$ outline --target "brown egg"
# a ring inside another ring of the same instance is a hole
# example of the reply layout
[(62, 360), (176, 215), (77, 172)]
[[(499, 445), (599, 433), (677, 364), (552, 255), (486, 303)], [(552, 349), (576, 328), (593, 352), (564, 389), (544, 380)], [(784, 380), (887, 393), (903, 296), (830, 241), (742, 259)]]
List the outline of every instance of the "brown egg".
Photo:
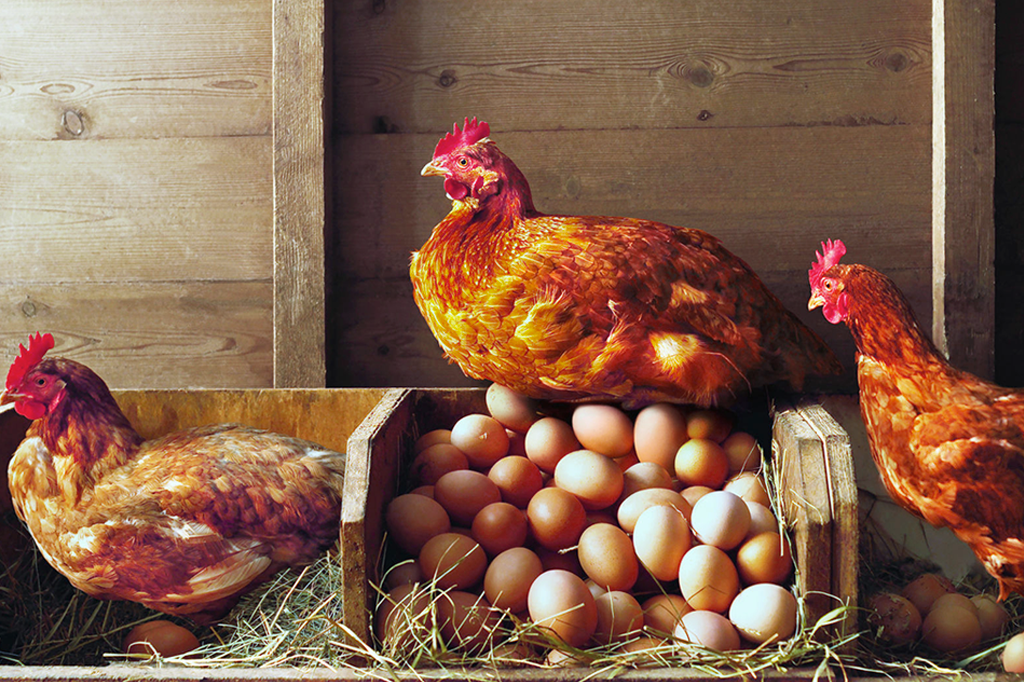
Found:
[(632, 533), (639, 517), (648, 507), (663, 505), (669, 505), (681, 511), (688, 520), (692, 509), (689, 503), (678, 493), (672, 490), (657, 488), (639, 490), (623, 500), (619, 505), (617, 512), (617, 517), (620, 527), (628, 533)]
[(435, 580), (439, 588), (446, 589), (467, 590), (475, 585), (483, 578), (487, 565), (487, 557), (482, 547), (469, 536), (451, 532), (442, 534), (428, 540), (419, 554), (419, 567), (428, 580)]
[(541, 560), (544, 571), (554, 570), (558, 569), (567, 571), (583, 579), (585, 575), (580, 565), (576, 549), (559, 551), (546, 549), (542, 547), (538, 547), (536, 551)]
[(646, 600), (642, 605), (645, 619), (644, 623), (647, 628), (656, 632), (671, 635), (683, 616), (693, 610), (681, 595), (667, 594), (658, 594)]
[(618, 500), (623, 490), (624, 482), (623, 474), (615, 462), (608, 457), (589, 450), (578, 450), (564, 456), (557, 464), (554, 474), (556, 486), (575, 495), (587, 510), (604, 509)]
[(526, 457), (525, 438), (525, 433), (510, 430), (506, 428), (506, 433), (509, 439), (509, 450), (508, 454), (514, 456)]
[(578, 544), (578, 557), (585, 574), (600, 586), (608, 590), (629, 590), (637, 580), (639, 568), (631, 539), (619, 527), (609, 524), (600, 523), (586, 528), (581, 534)]
[(911, 601), (923, 616), (927, 615), (936, 599), (945, 594), (955, 592), (955, 588), (951, 582), (943, 576), (935, 573), (925, 573), (909, 583), (901, 590), (900, 594)]
[(438, 623), (444, 640), (451, 646), (465, 653), (473, 653), (490, 648), (498, 631), (500, 614), (494, 610), (482, 595), (455, 590), (449, 590), (439, 596), (436, 603)]
[(1006, 672), (1015, 673), (1024, 673), (1024, 633), (1018, 633), (1008, 640), (1001, 654), (1001, 661)]
[(677, 406), (665, 403), (658, 403), (644, 408), (637, 414), (634, 426), (634, 445), (638, 459), (642, 462), (658, 464), (667, 472), (673, 470), (675, 457), (678, 450), (688, 439), (686, 417), (682, 410)]
[(600, 645), (621, 642), (638, 634), (644, 624), (644, 615), (641, 606), (632, 595), (624, 591), (609, 591), (594, 598), (597, 609), (597, 625), (593, 638)]
[(680, 491), (680, 495), (692, 506), (702, 497), (707, 494), (714, 491), (714, 489), (707, 486), (697, 485), (687, 486)]
[(470, 526), (476, 514), (487, 505), (501, 501), (501, 494), (497, 486), (485, 474), (470, 470), (460, 470), (447, 473), (435, 482), (434, 499), (444, 507), (453, 523), (465, 527)]
[(543, 571), (542, 561), (532, 550), (522, 547), (516, 547), (505, 551), (495, 557), (486, 571), (484, 581), (484, 593), (494, 607), (517, 613), (527, 608), (527, 598), (531, 584)]
[(450, 444), (450, 440), (451, 430), (447, 429), (435, 429), (424, 434), (417, 439), (413, 447), (414, 454), (418, 454), (430, 446), (440, 443)]
[(728, 461), (720, 445), (712, 440), (700, 438), (693, 438), (680, 447), (674, 462), (674, 469), (677, 479), (686, 486), (699, 485), (705, 486), (715, 489), (719, 489), (725, 481), (728, 471)]
[[(666, 647), (667, 641), (657, 637), (643, 636), (628, 642), (622, 646), (621, 651), (625, 653), (634, 654), (640, 654), (639, 658), (631, 658), (631, 660), (649, 661), (654, 661), (658, 652), (656, 650)], [(648, 655), (644, 656), (645, 652)]]
[(423, 485), (415, 488), (411, 490), (409, 494), (413, 494), (422, 495), (433, 499), (434, 485)]
[(710, 410), (697, 410), (690, 412), (687, 416), (687, 432), (690, 439), (707, 439), (719, 443), (723, 442), (731, 432), (734, 419), (733, 414), (720, 410), (708, 409)]
[(521, 509), (525, 509), (533, 495), (543, 487), (544, 483), (542, 475), (539, 468), (527, 458), (519, 456), (508, 456), (495, 463), (488, 472), (488, 477), (497, 485), (503, 500)]
[(530, 618), (539, 627), (549, 629), (552, 635), (559, 638), (571, 646), (582, 647), (591, 637), (597, 629), (597, 607), (593, 596), (582, 580), (577, 576), (564, 570), (551, 570), (543, 573), (534, 581), (529, 591), (528, 604)]
[(778, 532), (780, 527), (777, 519), (769, 508), (759, 503), (744, 500), (750, 514), (751, 519), (750, 528), (748, 531), (748, 538), (763, 532)]
[(742, 499), (752, 501), (770, 508), (771, 502), (767, 490), (760, 476), (753, 472), (741, 472), (727, 479), (722, 489), (733, 493)]
[(452, 428), (450, 443), (464, 453), (471, 467), (478, 469), (487, 469), (497, 461), (509, 453), (509, 440), (503, 425), (492, 417), (480, 414), (469, 414), (459, 419)]
[(417, 646), (419, 642), (427, 641), (433, 628), (435, 621), (429, 593), (425, 585), (419, 584), (407, 583), (390, 590), (378, 606), (375, 616), (375, 631), (378, 638), (383, 644), (386, 650), (399, 650)]
[(388, 569), (385, 576), (384, 585), (385, 589), (389, 591), (401, 585), (422, 582), (424, 578), (417, 560), (407, 560), (399, 563)]
[(694, 610), (684, 615), (681, 619), (673, 633), (673, 637), (679, 641), (697, 644), (714, 651), (721, 652), (733, 651), (740, 648), (740, 638), (736, 629), (728, 619), (718, 613), (706, 610)]
[(432, 537), (449, 531), (451, 527), (449, 516), (441, 504), (429, 497), (417, 494), (405, 494), (394, 498), (387, 506), (385, 518), (389, 536), (402, 550), (413, 556), (417, 556), (425, 543)]
[(948, 600), (944, 606), (940, 604), (940, 600), (955, 595), (949, 594), (942, 598), (936, 599), (923, 621), (921, 630), (924, 643), (937, 651), (947, 654), (959, 654), (976, 649), (982, 639), (981, 626), (976, 607), (972, 604), (966, 608), (958, 600)]
[(586, 512), (581, 502), (571, 493), (556, 487), (542, 489), (534, 495), (527, 508), (527, 515), (530, 531), (539, 545), (550, 550), (558, 550), (571, 547), (577, 543), (586, 521)]
[(649, 573), (659, 580), (668, 581), (678, 578), (679, 568), (682, 558), (691, 545), (691, 536), (688, 522), (682, 512), (671, 506), (658, 505), (648, 508), (640, 515), (635, 524), (632, 539), (635, 553), (639, 561)]
[(754, 471), (760, 468), (762, 457), (762, 452), (760, 446), (751, 434), (744, 432), (738, 431), (731, 434), (721, 443), (729, 463), (729, 471), (733, 473), (744, 471)]
[(623, 472), (623, 483), (622, 498), (627, 497), (633, 493), (645, 489), (654, 488), (673, 489), (672, 478), (668, 471), (658, 464), (650, 461), (636, 463)]
[(696, 538), (705, 544), (712, 545), (724, 550), (730, 550), (738, 546), (745, 538), (750, 526), (750, 515), (748, 507), (742, 499), (732, 493), (722, 490), (709, 493), (700, 498), (693, 507), (690, 518), (690, 526)]
[(123, 651), (128, 654), (138, 654), (151, 655), (155, 652), (164, 658), (182, 655), (195, 649), (199, 646), (198, 640), (192, 632), (167, 620), (152, 620), (136, 626), (128, 633), (123, 643)]
[(486, 391), (486, 405), (491, 416), (506, 427), (514, 431), (525, 434), (533, 423), (539, 419), (538, 408), (538, 402), (499, 384), (492, 384)]
[(467, 457), (457, 448), (449, 443), (440, 443), (427, 447), (417, 455), (410, 467), (410, 475), (412, 479), (424, 485), (433, 485), (441, 476), (452, 471), (468, 469), (469, 465)]
[(788, 542), (784, 542), (782, 538), (777, 532), (769, 531), (747, 538), (737, 551), (735, 560), (738, 572), (743, 582), (748, 585), (765, 582), (781, 584), (788, 578), (793, 567), (793, 561)]
[(528, 458), (543, 471), (553, 473), (558, 462), (563, 456), (582, 448), (568, 423), (553, 417), (547, 417), (539, 420), (533, 424), (527, 432), (525, 443)]
[(727, 554), (720, 549), (710, 545), (696, 545), (686, 552), (681, 562), (679, 570), (679, 583), (682, 595), (689, 605), (696, 610), (707, 610), (721, 613), (727, 609), (739, 590), (739, 576), (734, 564)]
[(631, 451), (624, 456), (612, 459), (623, 473), (631, 467), (640, 462), (634, 451)]
[(976, 607), (982, 631), (982, 640), (989, 640), (1000, 636), (1009, 620), (1009, 615), (1005, 608), (991, 595), (981, 594), (970, 598)]
[(879, 639), (897, 646), (904, 646), (916, 641), (920, 633), (922, 618), (917, 608), (907, 599), (897, 594), (889, 592), (880, 592), (871, 596), (868, 603), (870, 610), (869, 621), (877, 631)]
[(524, 511), (506, 502), (495, 502), (486, 506), (477, 513), (473, 520), (471, 531), (473, 537), (485, 550), (489, 556), (495, 556), (508, 549), (524, 545), (528, 534), (528, 525)]
[(789, 590), (772, 583), (763, 583), (748, 586), (736, 596), (729, 608), (729, 618), (743, 639), (758, 644), (781, 641), (787, 639), (795, 632), (797, 624), (798, 603), (795, 597)]
[(598, 404), (587, 404), (576, 407), (571, 418), (573, 431), (582, 448), (613, 458), (625, 456), (633, 449), (633, 424), (629, 417), (618, 407)]

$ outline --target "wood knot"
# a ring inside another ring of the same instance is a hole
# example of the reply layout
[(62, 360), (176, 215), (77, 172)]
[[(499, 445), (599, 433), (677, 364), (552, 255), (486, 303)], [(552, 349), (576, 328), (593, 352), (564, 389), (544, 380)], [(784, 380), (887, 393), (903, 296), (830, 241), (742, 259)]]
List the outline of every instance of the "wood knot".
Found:
[(61, 117), (61, 123), (66, 132), (75, 137), (81, 136), (84, 132), (85, 127), (83, 117), (79, 112), (72, 110), (65, 110)]
[(906, 55), (901, 52), (892, 52), (886, 56), (884, 62), (885, 68), (895, 73), (901, 72), (909, 66), (910, 62)]
[(35, 316), (38, 311), (36, 306), (31, 300), (27, 300), (22, 304), (21, 309), (25, 316), (30, 318)]
[(575, 174), (568, 177), (564, 184), (564, 190), (567, 197), (575, 199), (579, 197), (582, 188), (582, 184), (579, 177)]
[(714, 74), (706, 67), (702, 65), (698, 65), (693, 67), (689, 67), (685, 69), (686, 78), (695, 86), (701, 88), (705, 88), (710, 86), (714, 79)]
[(714, 115), (710, 111), (706, 110), (701, 110), (696, 117), (698, 121), (707, 121), (711, 119)]
[(371, 9), (374, 15), (378, 15), (383, 14), (386, 10), (386, 0), (373, 0), (371, 5)]
[(444, 69), (441, 73), (438, 79), (438, 83), (441, 87), (446, 88), (453, 86), (457, 81), (457, 79), (454, 71), (450, 69)]

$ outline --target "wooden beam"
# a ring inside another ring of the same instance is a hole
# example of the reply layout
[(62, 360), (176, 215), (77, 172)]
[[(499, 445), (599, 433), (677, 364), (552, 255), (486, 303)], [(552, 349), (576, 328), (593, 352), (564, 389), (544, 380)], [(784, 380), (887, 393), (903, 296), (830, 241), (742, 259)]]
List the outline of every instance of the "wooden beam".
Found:
[(324, 219), (323, 75), (324, 71), (323, 46), (324, 9), (323, 0), (275, 0), (273, 14), (274, 56), (274, 300), (274, 385), (278, 387), (325, 386), (324, 303)]
[(994, 61), (995, 11), (994, 0), (933, 0), (933, 232), (933, 340), (955, 366), (990, 379), (994, 372), (994, 232), (993, 199), (995, 147), (994, 136)]

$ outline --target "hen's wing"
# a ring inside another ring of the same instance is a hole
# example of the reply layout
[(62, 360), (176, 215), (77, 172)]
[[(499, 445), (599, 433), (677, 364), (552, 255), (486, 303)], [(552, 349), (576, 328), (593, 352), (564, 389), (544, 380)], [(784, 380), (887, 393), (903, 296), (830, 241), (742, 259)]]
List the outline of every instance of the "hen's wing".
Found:
[(831, 352), (781, 305), (751, 270), (706, 233), (641, 220), (544, 216), (527, 221), (528, 246), (506, 262), (496, 258), (492, 273), (478, 288), (467, 287), (466, 305), (449, 307), (420, 303), (443, 348), (471, 375), (500, 382), (539, 397), (624, 399), (627, 403), (640, 404), (661, 399), (712, 404), (757, 384), (781, 379), (794, 362), (785, 356), (799, 354), (805, 370), (826, 372), (839, 366)]

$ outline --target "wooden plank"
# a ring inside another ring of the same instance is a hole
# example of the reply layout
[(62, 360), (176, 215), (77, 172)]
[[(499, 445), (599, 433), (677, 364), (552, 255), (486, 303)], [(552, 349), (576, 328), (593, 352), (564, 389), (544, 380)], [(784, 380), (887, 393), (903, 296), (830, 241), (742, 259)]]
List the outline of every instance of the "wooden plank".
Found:
[[(804, 128), (596, 131), (492, 132), (492, 137), (528, 177), (537, 208), (550, 213), (631, 216), (703, 229), (715, 235), (754, 267), (805, 271), (825, 237), (843, 237), (859, 260), (883, 269), (930, 267), (929, 219), (930, 215), (930, 128), (926, 126), (860, 128)], [(337, 165), (337, 209), (327, 254), (336, 274), (361, 278), (405, 276), (410, 252), (421, 247), (434, 227), (451, 208), (438, 179), (419, 177), (420, 168), (429, 160), (440, 134), (345, 136), (332, 147), (330, 162)]]
[(799, 591), (803, 594), (809, 622), (814, 623), (837, 605), (829, 596), (832, 590), (832, 550), (834, 538), (834, 520), (829, 502), (828, 485), (823, 472), (824, 455), (822, 445), (808, 423), (794, 410), (785, 405), (779, 404), (774, 415), (772, 451), (776, 489), (781, 493), (784, 518), (794, 541), (794, 557), (797, 567), (795, 581)]
[(993, 209), (994, 153), (994, 0), (933, 0), (933, 109), (936, 113), (933, 124), (933, 217), (932, 226), (934, 283), (932, 339), (956, 367), (990, 379), (994, 371), (994, 222)]
[(5, 351), (0, 363), (9, 364), (30, 333), (40, 330), (54, 332), (58, 343), (56, 352), (88, 364), (114, 388), (161, 388), (192, 387), (231, 388), (266, 387), (272, 383), (272, 283), (268, 282), (192, 282), (170, 283), (135, 282), (129, 286), (113, 286), (108, 283), (29, 284), (0, 284), (0, 345)]
[(273, 7), (274, 53), (274, 386), (325, 386), (324, 303), (324, 161), (322, 103), (323, 99), (323, 45), (324, 1), (275, 0)]
[[(846, 604), (854, 607), (858, 604), (859, 536), (858, 497), (849, 436), (823, 405), (820, 398), (800, 400), (795, 409), (815, 434), (822, 447), (823, 468), (826, 478), (829, 508), (833, 522), (832, 531), (831, 566), (831, 587), (829, 592), (841, 601), (835, 605)], [(856, 612), (850, 611), (839, 626), (839, 634), (846, 636), (854, 634), (858, 628)]]
[(0, 282), (150, 281), (270, 279), (271, 273), (271, 145), (268, 137), (32, 142), (0, 142), (0, 253), (7, 254)]
[[(332, 75), (338, 93), (334, 124), (344, 133), (441, 131), (468, 114), (501, 121), (503, 130), (768, 126), (929, 124), (931, 116), (928, 99), (930, 65), (929, 4), (926, 0), (868, 0), (854, 4), (835, 0), (790, 0), (782, 4), (740, 0), (724, 4), (715, 0), (657, 1), (623, 12), (620, 5), (606, 0), (583, 0), (570, 4), (531, 0), (517, 0), (481, 9), (472, 0), (436, 1), (417, 3), (346, 3), (331, 31), (339, 55)], [(482, 40), (481, 25), (494, 38)]]
[(271, 124), (271, 62), (270, 3), (265, 0), (231, 0), (219, 3), (190, 0), (161, 5), (124, 0), (108, 0), (101, 3), (72, 0), (49, 0), (43, 5), (33, 0), (6, 0), (0, 4), (0, 139), (38, 140), (63, 139), (269, 135)]

